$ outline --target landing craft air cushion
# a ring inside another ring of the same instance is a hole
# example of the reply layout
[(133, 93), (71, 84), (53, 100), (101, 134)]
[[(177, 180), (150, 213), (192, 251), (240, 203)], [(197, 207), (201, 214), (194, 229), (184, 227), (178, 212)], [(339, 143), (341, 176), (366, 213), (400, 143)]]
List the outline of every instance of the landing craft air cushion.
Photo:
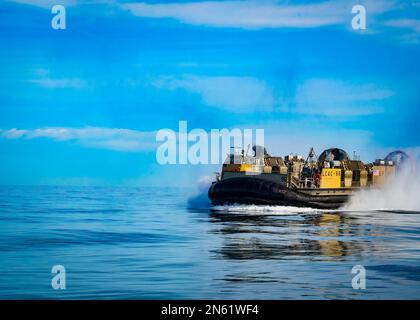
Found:
[(277, 205), (318, 208), (323, 209), (336, 209), (343, 205), (355, 191), (368, 188), (382, 187), (388, 177), (394, 176), (396, 171), (396, 163), (388, 158), (377, 160), (373, 163), (365, 164), (358, 159), (351, 160), (344, 150), (337, 148), (331, 148), (326, 150), (317, 158), (312, 147), (306, 160), (298, 155), (288, 155), (283, 158), (269, 155), (264, 148), (253, 146), (254, 156), (249, 156), (236, 150), (228, 156), (223, 165), (221, 173), (218, 173), (208, 192), (208, 196), (214, 205), (227, 204), (256, 204)]

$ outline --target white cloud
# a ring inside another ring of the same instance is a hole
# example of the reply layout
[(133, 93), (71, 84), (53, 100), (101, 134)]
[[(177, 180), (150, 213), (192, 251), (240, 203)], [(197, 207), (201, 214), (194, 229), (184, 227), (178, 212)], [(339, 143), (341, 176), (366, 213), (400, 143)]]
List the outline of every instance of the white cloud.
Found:
[(180, 89), (200, 96), (204, 104), (234, 113), (269, 112), (275, 111), (328, 116), (355, 116), (379, 113), (385, 110), (384, 102), (394, 95), (393, 91), (378, 85), (369, 83), (365, 84), (353, 83), (332, 79), (310, 79), (296, 85), (294, 97), (282, 97), (278, 89), (274, 90), (269, 84), (262, 80), (250, 77), (184, 75), (180, 77), (164, 76), (159, 78), (153, 82), (154, 86), (161, 89), (176, 90)]
[(412, 44), (418, 44), (420, 40), (420, 20), (414, 19), (396, 19), (394, 20), (389, 20), (384, 22), (384, 25), (387, 26), (396, 28), (400, 29), (404, 32), (399, 38), (402, 42)]
[[(420, 41), (418, 20), (405, 18), (417, 10), (419, 3), (409, 3), (399, 0), (366, 0), (358, 2), (347, 0), (323, 1), (295, 4), (291, 1), (271, 0), (262, 1), (252, 0), (234, 0), (232, 1), (205, 1), (165, 3), (150, 3), (142, 2), (121, 4), (122, 8), (141, 18), (160, 19), (172, 19), (189, 25), (225, 28), (236, 28), (256, 30), (267, 28), (305, 28), (336, 27), (363, 35), (381, 35), (397, 43), (416, 44)], [(366, 9), (367, 29), (362, 32), (351, 29), (351, 22), (354, 15), (351, 9), (356, 4), (362, 4)], [(388, 22), (390, 14), (394, 17)]]
[(324, 79), (312, 79), (306, 81), (302, 84), (297, 86), (296, 95), (296, 107), (294, 111), (307, 114), (316, 114), (334, 116), (343, 116), (366, 115), (381, 112), (384, 108), (380, 103), (389, 98), (395, 94), (390, 90), (374, 84), (359, 84), (347, 83), (343, 81)]
[[(351, 12), (352, 1), (325, 1), (314, 3), (293, 5), (286, 1), (205, 1), (203, 2), (163, 3), (159, 4), (137, 3), (129, 3), (121, 5), (135, 16), (147, 18), (171, 18), (188, 24), (218, 27), (229, 27), (253, 29), (268, 28), (307, 28), (338, 25), (349, 25), (352, 17)], [(363, 1), (371, 17), (390, 10), (394, 1), (379, 0), (375, 1)]]
[(27, 139), (46, 138), (58, 141), (72, 141), (80, 145), (87, 147), (111, 150), (116, 151), (130, 152), (149, 151), (154, 149), (156, 145), (155, 136), (155, 132), (145, 132), (127, 129), (92, 127), (77, 128), (61, 127), (49, 127), (30, 130), (13, 129), (7, 130), (0, 130), (0, 137), (7, 139)]
[(47, 68), (39, 68), (31, 70), (36, 76), (36, 78), (28, 80), (28, 82), (39, 86), (43, 88), (52, 89), (61, 89), (65, 88), (80, 89), (87, 87), (88, 83), (84, 80), (76, 77), (74, 78), (61, 78), (51, 77), (51, 70)]
[(53, 0), (8, 0), (9, 2), (13, 2), (17, 3), (30, 5), (46, 9), (50, 9), (55, 5), (60, 4), (58, 5), (63, 5), (66, 7), (75, 6), (81, 4), (103, 3), (113, 3), (116, 1), (110, 0), (63, 0), (59, 1)]
[(179, 78), (170, 76), (162, 77), (154, 81), (153, 85), (159, 88), (174, 90), (181, 89), (200, 95), (204, 103), (210, 106), (216, 107), (239, 113), (241, 112), (264, 111), (268, 111), (274, 106), (274, 97), (271, 89), (264, 81), (251, 77), (217, 76), (212, 77), (208, 76), (189, 75), (185, 75)]
[(265, 144), (269, 153), (284, 156), (291, 153), (297, 153), (303, 156), (307, 156), (311, 147), (314, 147), (318, 156), (326, 148), (336, 147), (344, 149), (351, 157), (355, 150), (359, 156), (360, 154), (364, 161), (370, 161), (379, 156), (376, 153), (376, 147), (373, 146), (372, 137), (372, 133), (364, 130), (350, 130), (335, 128), (333, 130), (327, 125), (318, 126), (311, 124), (300, 123), (299, 127), (294, 122), (283, 124), (283, 127), (266, 129)]
[[(352, 6), (359, 3), (349, 0), (323, 1), (295, 4), (290, 1), (282, 0), (267, 0), (263, 1), (255, 0), (211, 1), (175, 2), (170, 3), (122, 2), (115, 0), (63, 0), (59, 3), (67, 7), (83, 5), (99, 4), (104, 5), (104, 13), (109, 14), (108, 6), (128, 12), (141, 18), (164, 19), (162, 18), (173, 19), (186, 24), (211, 27), (253, 29), (276, 28), (314, 28), (332, 26), (354, 31), (351, 27), (351, 21), (354, 15), (351, 11)], [(364, 0), (360, 2), (366, 7), (368, 28), (358, 34), (371, 35), (385, 34), (389, 38), (400, 43), (415, 44), (419, 43), (418, 21), (414, 19), (408, 19), (403, 16), (411, 13), (420, 6), (415, 2), (410, 3), (400, 0)], [(58, 2), (51, 0), (7, 0), (12, 2), (30, 5), (49, 10)], [(383, 19), (382, 13), (389, 13), (396, 14), (391, 22)], [(388, 31), (396, 31), (401, 34), (389, 36)]]
[(15, 139), (23, 137), (27, 132), (27, 130), (21, 130), (17, 129), (13, 128), (15, 129), (5, 130), (1, 130), (0, 128), (0, 136), (4, 138), (11, 139)]
[(412, 19), (401, 19), (397, 20), (390, 20), (383, 23), (386, 25), (400, 28), (409, 29), (417, 33), (420, 33), (420, 20)]
[(318, 157), (322, 151), (328, 148), (335, 147), (344, 149), (352, 158), (354, 150), (360, 156), (362, 160), (368, 162), (384, 156), (388, 153), (382, 152), (378, 143), (374, 138), (374, 133), (368, 130), (349, 128), (343, 128), (341, 124), (330, 119), (316, 116), (309, 116), (302, 119), (294, 119), (285, 118), (281, 120), (260, 120), (253, 123), (247, 123), (238, 127), (264, 129), (264, 143), (267, 150), (271, 155), (282, 156), (292, 153), (296, 153), (305, 157), (307, 156), (311, 147), (314, 147)]
[(85, 88), (87, 85), (86, 81), (78, 78), (58, 79), (44, 78), (40, 78), (42, 79), (33, 79), (28, 82), (33, 83), (41, 87), (50, 89), (54, 89), (69, 88), (78, 89)]

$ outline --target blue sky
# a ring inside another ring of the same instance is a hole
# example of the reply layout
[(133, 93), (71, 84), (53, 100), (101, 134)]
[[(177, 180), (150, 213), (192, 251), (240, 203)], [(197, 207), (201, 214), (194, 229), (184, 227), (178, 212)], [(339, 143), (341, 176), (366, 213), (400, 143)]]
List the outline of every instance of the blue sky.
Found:
[[(164, 128), (177, 129), (179, 120), (186, 120), (190, 129), (265, 128), (265, 145), (272, 153), (283, 155), (293, 152), (306, 153), (312, 145), (320, 152), (328, 146), (341, 146), (351, 153), (356, 150), (366, 162), (383, 156), (390, 150), (402, 148), (417, 156), (420, 149), (419, 119), (420, 55), (420, 1), (414, 1), (170, 1), (60, 1), (66, 8), (67, 30), (51, 29), (51, 8), (57, 1), (16, 0), (0, 2), (0, 184), (145, 185), (189, 185), (204, 175), (211, 175), (219, 166), (160, 166), (155, 159), (155, 131)], [(365, 4), (367, 13), (367, 30), (353, 30), (351, 8), (358, 3)]]

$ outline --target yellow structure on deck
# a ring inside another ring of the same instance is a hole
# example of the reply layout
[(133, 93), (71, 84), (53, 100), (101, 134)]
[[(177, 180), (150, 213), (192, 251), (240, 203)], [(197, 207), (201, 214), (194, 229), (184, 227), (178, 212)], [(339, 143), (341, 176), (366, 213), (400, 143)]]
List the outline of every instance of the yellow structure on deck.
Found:
[(244, 172), (252, 171), (252, 164), (241, 164), (240, 166), (240, 170), (241, 172), (246, 171)]
[(331, 169), (323, 168), (322, 170), (320, 182), (320, 188), (340, 188), (341, 186), (341, 174), (342, 170), (340, 169)]

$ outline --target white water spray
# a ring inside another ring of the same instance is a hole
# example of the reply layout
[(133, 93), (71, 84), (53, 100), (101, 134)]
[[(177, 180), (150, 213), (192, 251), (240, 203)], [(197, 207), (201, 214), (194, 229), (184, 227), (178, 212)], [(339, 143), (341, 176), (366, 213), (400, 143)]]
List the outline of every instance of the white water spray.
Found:
[(202, 176), (197, 182), (197, 189), (198, 189), (195, 194), (188, 199), (188, 205), (190, 208), (197, 209), (207, 209), (211, 207), (211, 205), (210, 201), (208, 197), (208, 193), (209, 187), (210, 187), (213, 180), (210, 176)]
[(420, 175), (411, 169), (404, 169), (399, 171), (396, 176), (388, 180), (386, 185), (382, 188), (376, 189), (362, 190), (351, 197), (349, 203), (345, 205), (342, 209), (346, 210), (355, 211), (380, 210), (393, 210), (416, 211), (420, 211)]

